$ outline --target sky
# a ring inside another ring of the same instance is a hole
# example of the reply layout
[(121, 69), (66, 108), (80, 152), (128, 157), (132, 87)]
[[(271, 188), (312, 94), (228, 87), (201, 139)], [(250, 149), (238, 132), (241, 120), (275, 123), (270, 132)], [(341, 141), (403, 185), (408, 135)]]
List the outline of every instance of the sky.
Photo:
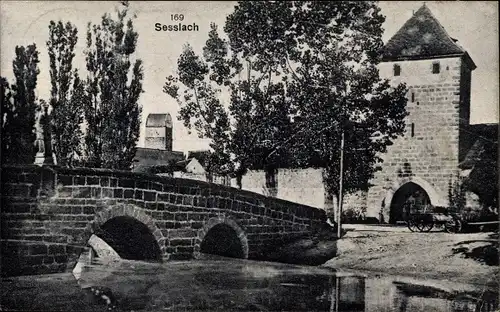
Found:
[[(209, 26), (212, 21), (222, 28), (226, 18), (232, 11), (236, 2), (222, 1), (131, 1), (130, 10), (138, 15), (134, 22), (134, 28), (138, 33), (137, 57), (142, 59), (144, 63), (143, 93), (139, 101), (143, 108), (141, 134), (138, 146), (144, 146), (144, 126), (147, 115), (151, 113), (170, 113), (174, 122), (173, 127), (173, 149), (181, 151), (204, 149), (208, 148), (208, 141), (199, 139), (194, 133), (190, 135), (176, 117), (179, 109), (177, 103), (162, 91), (166, 76), (176, 73), (176, 63), (184, 44), (188, 43), (199, 53), (208, 37)], [(0, 75), (13, 82), (12, 62), (16, 45), (27, 45), (35, 43), (40, 53), (40, 71), (37, 89), (39, 98), (48, 99), (50, 92), (50, 78), (48, 68), (49, 61), (46, 46), (49, 22), (61, 20), (65, 22), (69, 21), (77, 26), (79, 39), (75, 51), (74, 67), (80, 69), (80, 75), (84, 74), (85, 64), (83, 54), (87, 22), (98, 23), (104, 13), (114, 13), (120, 2), (111, 1), (0, 1)], [(499, 88), (498, 3), (493, 1), (459, 2), (439, 1), (427, 1), (426, 4), (451, 37), (458, 39), (460, 44), (467, 50), (478, 67), (472, 74), (471, 123), (498, 123)], [(424, 2), (420, 1), (382, 1), (378, 4), (386, 17), (383, 39), (386, 43)], [(176, 24), (171, 19), (171, 14), (184, 14), (184, 23), (196, 23), (200, 31), (184, 32), (155, 31), (155, 23)]]

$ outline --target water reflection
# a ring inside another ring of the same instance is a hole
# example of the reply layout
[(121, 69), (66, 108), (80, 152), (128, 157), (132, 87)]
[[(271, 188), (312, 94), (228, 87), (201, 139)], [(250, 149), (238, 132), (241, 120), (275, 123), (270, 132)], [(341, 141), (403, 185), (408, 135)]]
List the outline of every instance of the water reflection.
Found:
[[(498, 307), (497, 294), (488, 292), (478, 293), (453, 293), (432, 287), (396, 282), (388, 278), (370, 278), (341, 274), (325, 268), (297, 266), (282, 264), (230, 259), (232, 260), (208, 260), (157, 264), (134, 262), (127, 262), (111, 269), (97, 263), (84, 267), (79, 284), (87, 292), (95, 292), (96, 287), (107, 292), (106, 298), (113, 298), (113, 303), (107, 304), (107, 308), (126, 311), (204, 310), (219, 311), (345, 311), (353, 312), (366, 311), (493, 311)], [(97, 300), (96, 304), (106, 304), (106, 300)]]
[(496, 296), (490, 292), (486, 292), (482, 294), (482, 298), (478, 298), (472, 294), (454, 294), (432, 287), (397, 282), (393, 282), (397, 292), (394, 298), (394, 305), (397, 311), (494, 311), (497, 304)]

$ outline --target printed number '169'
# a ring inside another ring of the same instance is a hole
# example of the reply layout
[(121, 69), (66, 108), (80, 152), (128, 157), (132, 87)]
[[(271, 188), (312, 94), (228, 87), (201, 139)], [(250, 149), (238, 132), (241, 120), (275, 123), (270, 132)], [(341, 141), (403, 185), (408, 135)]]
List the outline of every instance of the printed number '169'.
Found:
[(171, 20), (176, 21), (183, 21), (184, 17), (184, 15), (182, 14), (171, 14)]

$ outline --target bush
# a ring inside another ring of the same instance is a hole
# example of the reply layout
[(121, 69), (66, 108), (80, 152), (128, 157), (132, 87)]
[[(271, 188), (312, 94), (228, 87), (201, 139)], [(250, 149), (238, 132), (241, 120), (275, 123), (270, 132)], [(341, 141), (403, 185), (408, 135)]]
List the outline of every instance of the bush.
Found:
[(466, 200), (466, 179), (457, 174), (455, 181), (449, 180), (448, 193), (449, 208), (451, 212), (458, 213), (460, 214), (465, 212)]
[[(366, 207), (356, 207), (354, 208), (349, 208), (344, 210), (342, 214), (342, 218), (341, 220), (343, 224), (378, 224), (380, 223), (378, 219), (373, 217), (366, 217)], [(331, 212), (327, 213), (327, 217), (333, 222), (337, 221), (335, 213)]]

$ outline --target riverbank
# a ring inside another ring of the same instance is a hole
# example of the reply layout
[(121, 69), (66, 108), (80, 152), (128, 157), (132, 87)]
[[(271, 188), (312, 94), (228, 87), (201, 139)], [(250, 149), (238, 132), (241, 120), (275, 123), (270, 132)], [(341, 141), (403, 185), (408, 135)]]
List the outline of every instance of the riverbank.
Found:
[(405, 230), (389, 231), (364, 229), (366, 230), (348, 230), (344, 237), (337, 241), (337, 253), (336, 257), (327, 261), (324, 266), (332, 268), (359, 270), (375, 273), (379, 272), (387, 274), (445, 280), (456, 282), (489, 286), (498, 289), (500, 277), (500, 272), (498, 264), (498, 233), (484, 233), (449, 234), (444, 232), (414, 233)]
[[(319, 277), (325, 281), (320, 292), (331, 293), (330, 286), (332, 273), (338, 277), (353, 276), (363, 286), (345, 289), (359, 289), (360, 298), (383, 298), (396, 286), (405, 289), (409, 287), (414, 290), (403, 292), (408, 298), (427, 300), (439, 298), (455, 302), (458, 297), (473, 298), (475, 303), (487, 292), (486, 300), (497, 306), (500, 271), (498, 265), (498, 233), (449, 234), (437, 231), (429, 233), (412, 233), (403, 228), (366, 227), (362, 229), (349, 229), (343, 238), (339, 240), (329, 237), (301, 240), (277, 250), (277, 254), (289, 261), (303, 264), (323, 261), (321, 266), (292, 266), (274, 262), (248, 261), (240, 259), (218, 258), (205, 260), (152, 264), (125, 260), (120, 267), (107, 268), (103, 266), (94, 265), (83, 281), (77, 283), (72, 273), (32, 276), (25, 276), (0, 279), (0, 311), (10, 311), (14, 307), (19, 311), (37, 310), (42, 311), (106, 311), (109, 307), (89, 291), (93, 285), (108, 287), (113, 293), (120, 294), (122, 306), (129, 308), (136, 304), (156, 304), (156, 294), (162, 306), (173, 307), (172, 298), (182, 299), (185, 294), (198, 289), (205, 300), (207, 290), (219, 289), (222, 285), (240, 287), (244, 289), (229, 289), (224, 300), (211, 302), (209, 307), (219, 307), (220, 302), (232, 302), (232, 296), (254, 298), (254, 286), (262, 285), (263, 291), (268, 292), (269, 279), (280, 277), (277, 293), (295, 302), (296, 294), (289, 294), (290, 287), (298, 288), (302, 295), (303, 289), (313, 289), (319, 285)], [(379, 299), (370, 299), (365, 302), (367, 311), (378, 310)], [(383, 309), (391, 310), (394, 298), (386, 298)], [(311, 276), (310, 283), (304, 286), (304, 274)], [(157, 306), (147, 306), (146, 311), (162, 310)], [(244, 306), (242, 310), (256, 310), (255, 305)], [(313, 300), (304, 307), (313, 307), (318, 303)], [(166, 300), (164, 292), (175, 290)], [(313, 293), (310, 298), (322, 298), (319, 294)], [(219, 272), (217, 276), (212, 275), (216, 268)], [(252, 294), (247, 293), (249, 284)], [(436, 302), (430, 300), (429, 307)], [(329, 268), (338, 270), (333, 273)], [(197, 297), (193, 302), (200, 302)], [(231, 266), (233, 271), (227, 272)]]
[(173, 261), (161, 264), (136, 261), (125, 261), (112, 266), (97, 263), (88, 264), (78, 283), (70, 273), (60, 274), (12, 277), (0, 279), (0, 311), (183, 311), (312, 311), (403, 311), (478, 311), (478, 307), (487, 307), (480, 311), (496, 311), (498, 292), (473, 285), (464, 285), (440, 280), (420, 279), (381, 274), (371, 275), (360, 271), (332, 270), (323, 266), (294, 265), (272, 262), (225, 258), (212, 260)]
[(98, 305), (89, 293), (82, 290), (71, 273), (54, 273), (56, 274), (35, 275), (19, 276), (0, 279), (0, 311), (73, 311), (100, 312), (108, 310), (104, 305)]

